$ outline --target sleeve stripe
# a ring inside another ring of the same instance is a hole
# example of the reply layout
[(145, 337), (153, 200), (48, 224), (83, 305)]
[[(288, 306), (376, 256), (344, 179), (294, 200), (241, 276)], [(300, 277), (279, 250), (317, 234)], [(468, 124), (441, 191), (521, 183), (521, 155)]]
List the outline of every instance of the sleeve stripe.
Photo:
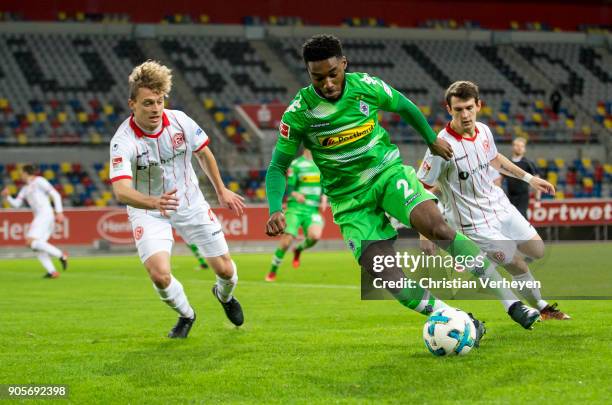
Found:
[(420, 182), (422, 183), (425, 188), (425, 189), (429, 190), (433, 188), (435, 186), (431, 185), (430, 185), (426, 183), (422, 180), (419, 179)]
[(121, 175), (123, 176), (118, 176), (110, 179), (111, 183), (113, 183), (119, 180), (126, 179), (132, 179), (132, 177), (128, 175)]
[(198, 152), (209, 144), (210, 140), (210, 138), (207, 138), (205, 142), (194, 151), (194, 153)]

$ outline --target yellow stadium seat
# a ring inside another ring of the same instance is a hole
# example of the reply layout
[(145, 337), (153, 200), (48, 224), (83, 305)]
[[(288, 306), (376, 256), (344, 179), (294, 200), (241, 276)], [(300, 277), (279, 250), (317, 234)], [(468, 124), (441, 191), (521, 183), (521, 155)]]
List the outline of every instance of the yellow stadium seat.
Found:
[(58, 20), (61, 21), (65, 21), (67, 19), (67, 15), (66, 12), (61, 11), (59, 12), (58, 13)]
[(177, 13), (177, 14), (174, 15), (174, 21), (178, 23), (182, 22), (183, 18), (183, 16), (182, 15)]
[(520, 27), (518, 22), (516, 21), (511, 21), (510, 24), (511, 29), (514, 30), (518, 30)]
[(226, 134), (230, 137), (234, 136), (236, 133), (236, 127), (232, 125), (230, 125), (225, 128), (225, 130)]
[(541, 114), (537, 113), (533, 113), (532, 116), (533, 121), (537, 123), (541, 123), (542, 122), (542, 118)]
[(103, 106), (103, 111), (105, 115), (110, 115), (114, 113), (114, 107), (112, 105), (108, 104), (107, 104)]
[(218, 111), (214, 114), (214, 118), (217, 123), (224, 121), (225, 117), (224, 113)]
[(4, 109), (8, 107), (9, 103), (8, 104), (8, 99), (4, 98), (0, 98), (0, 109)]
[(106, 181), (108, 178), (108, 171), (104, 169), (101, 169), (98, 173), (99, 178), (103, 181)]
[(92, 133), (91, 138), (91, 142), (94, 144), (98, 144), (102, 143), (102, 137), (97, 133)]
[(538, 158), (537, 161), (538, 167), (543, 168), (545, 168), (547, 165), (547, 160), (543, 158)]
[(29, 123), (32, 123), (36, 121), (36, 114), (33, 112), (29, 112), (26, 114), (26, 118)]
[(612, 174), (612, 164), (610, 164), (606, 163), (605, 165), (604, 163), (604, 169), (606, 173), (611, 174)]
[(266, 196), (266, 192), (264, 188), (262, 187), (261, 187), (256, 190), (256, 194), (257, 198), (262, 200), (265, 199)]
[(556, 186), (558, 178), (558, 177), (556, 172), (549, 172), (547, 178), (548, 181), (552, 184)]
[(214, 107), (215, 105), (215, 104), (213, 100), (209, 98), (207, 98), (203, 100), (203, 103), (206, 110), (208, 110)]
[(98, 207), (105, 207), (107, 205), (107, 201), (106, 201), (103, 199), (96, 199), (95, 201), (95, 205)]
[(20, 179), (21, 177), (20, 171), (16, 169), (13, 169), (9, 174), (12, 181), (16, 181)]
[(583, 166), (586, 168), (591, 168), (592, 166), (592, 160), (589, 158), (583, 158), (582, 161)]
[(533, 25), (535, 29), (536, 30), (538, 31), (542, 30), (542, 26), (540, 22), (535, 22)]
[(420, 109), (424, 116), (429, 117), (431, 114), (431, 110), (430, 106), (425, 105), (423, 106), (419, 106)]
[(496, 132), (500, 135), (504, 135), (506, 133), (506, 129), (503, 127), (500, 126), (496, 127)]
[(503, 122), (508, 122), (508, 118), (507, 114), (503, 113), (504, 112), (499, 112), (498, 115), (498, 119)]
[(77, 115), (77, 118), (80, 123), (85, 123), (89, 120), (88, 119), (87, 113), (83, 112), (79, 112)]
[(565, 166), (565, 162), (564, 159), (560, 158), (556, 158), (554, 161), (557, 168), (563, 168)]
[(352, 20), (353, 26), (360, 26), (361, 24), (361, 19), (357, 17), (353, 17)]
[(247, 142), (250, 142), (251, 141), (251, 137), (249, 133), (246, 132), (242, 134), (242, 138)]
[(102, 198), (107, 201), (112, 199), (113, 197), (113, 196), (112, 192), (108, 191), (104, 191), (102, 194)]
[(60, 164), (60, 168), (61, 172), (65, 174), (71, 172), (72, 168), (72, 164), (69, 162), (63, 162)]
[(587, 125), (583, 125), (582, 127), (582, 131), (585, 135), (590, 136), (592, 132), (591, 127)]
[(80, 22), (86, 21), (85, 20), (85, 14), (82, 12), (80, 11), (76, 13), (76, 20)]
[(604, 124), (607, 129), (612, 129), (612, 119), (608, 118), (604, 120)]
[(17, 193), (17, 187), (13, 184), (9, 184), (7, 187), (9, 191), (10, 194), (13, 195)]
[(565, 198), (564, 193), (563, 191), (556, 191), (555, 195), (555, 199), (561, 200)]
[(234, 192), (236, 192), (240, 189), (240, 185), (236, 182), (235, 181), (231, 181), (229, 184), (229, 189)]
[(592, 178), (588, 177), (584, 177), (582, 182), (584, 187), (593, 187), (594, 182)]
[(206, 14), (201, 14), (199, 20), (200, 18), (200, 23), (204, 24), (208, 24), (210, 20), (209, 16)]
[(456, 21), (452, 19), (449, 22), (449, 26), (452, 30), (453, 29), (457, 28), (458, 25)]
[(37, 121), (42, 123), (47, 121), (47, 114), (44, 112), (40, 112), (36, 114), (36, 119)]
[(55, 178), (55, 174), (53, 170), (48, 169), (44, 171), (43, 175), (47, 180), (51, 180)]
[(573, 119), (566, 119), (565, 121), (566, 127), (570, 129), (574, 129), (575, 125), (575, 123)]
[(272, 25), (276, 25), (278, 22), (278, 18), (275, 16), (271, 15), (270, 17), (269, 15), (269, 23)]
[(57, 115), (57, 120), (61, 123), (65, 123), (67, 120), (67, 114), (64, 112), (59, 112)]
[(536, 100), (535, 103), (535, 107), (541, 109), (542, 109), (546, 106), (545, 105), (543, 100)]
[(3, 208), (8, 209), (12, 208), (10, 204), (9, 204), (7, 200), (4, 200), (3, 203)]
[(481, 115), (487, 117), (491, 117), (493, 114), (492, 108), (488, 106), (483, 106), (481, 110)]
[(24, 145), (22, 144), (27, 144), (28, 142), (26, 134), (22, 133), (18, 135), (17, 140), (18, 138), (18, 143)]
[(64, 191), (67, 195), (71, 195), (74, 194), (74, 187), (72, 184), (68, 183), (67, 183), (63, 185), (64, 189)]
[[(597, 107), (597, 114), (601, 116), (605, 116), (606, 114), (605, 106), (601, 105)], [(0, 107), (1, 109), (1, 104)]]

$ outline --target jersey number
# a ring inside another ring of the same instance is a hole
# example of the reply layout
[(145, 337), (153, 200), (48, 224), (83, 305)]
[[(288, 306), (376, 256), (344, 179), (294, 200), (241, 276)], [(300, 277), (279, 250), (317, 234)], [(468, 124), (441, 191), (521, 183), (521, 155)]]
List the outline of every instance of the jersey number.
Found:
[(399, 179), (396, 184), (398, 190), (403, 189), (404, 194), (404, 198), (407, 199), (410, 195), (414, 193), (414, 190), (410, 189), (407, 181), (403, 179)]

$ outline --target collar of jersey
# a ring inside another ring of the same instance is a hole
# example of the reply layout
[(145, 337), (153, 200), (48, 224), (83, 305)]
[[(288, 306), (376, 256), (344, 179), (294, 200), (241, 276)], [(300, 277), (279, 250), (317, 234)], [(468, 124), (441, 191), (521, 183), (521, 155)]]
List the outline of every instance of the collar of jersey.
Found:
[(451, 135), (458, 141), (464, 140), (474, 142), (479, 132), (478, 128), (479, 127), (475, 126), (475, 134), (471, 137), (464, 137), (460, 134), (455, 131), (451, 126), (449, 121), (446, 127), (446, 131)]
[(165, 128), (171, 124), (164, 111), (162, 114), (162, 125), (160, 129), (157, 133), (153, 134), (148, 134), (144, 131), (135, 123), (133, 113), (130, 117), (129, 125), (137, 136), (140, 138), (145, 137), (151, 138), (155, 138), (159, 137)]

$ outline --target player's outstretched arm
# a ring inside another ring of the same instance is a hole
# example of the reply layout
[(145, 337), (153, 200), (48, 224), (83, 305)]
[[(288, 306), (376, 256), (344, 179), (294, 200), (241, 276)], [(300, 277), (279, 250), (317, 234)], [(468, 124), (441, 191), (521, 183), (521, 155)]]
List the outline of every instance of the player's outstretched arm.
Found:
[(179, 207), (178, 199), (175, 195), (177, 190), (175, 189), (165, 193), (158, 197), (149, 196), (141, 193), (132, 187), (132, 179), (121, 179), (112, 183), (113, 191), (118, 201), (135, 208), (154, 210), (159, 210), (163, 215), (167, 216), (169, 211), (175, 210)]
[(213, 185), (216, 191), (217, 197), (221, 206), (229, 208), (239, 215), (242, 215), (245, 207), (244, 199), (245, 198), (237, 194), (226, 188), (222, 180), (215, 158), (208, 145), (195, 154), (201, 167)]
[(496, 157), (490, 163), (502, 174), (522, 180), (527, 183), (535, 189), (541, 192), (544, 192), (553, 195), (555, 194), (555, 188), (552, 184), (545, 180), (534, 176), (528, 173), (516, 165), (502, 154), (498, 153)]
[(284, 232), (286, 225), (284, 215), (282, 212), (282, 201), (286, 186), (286, 181), (285, 174), (295, 156), (282, 152), (275, 147), (273, 154), (272, 159), (268, 167), (266, 175), (266, 194), (268, 202), (270, 216), (266, 225), (266, 234), (269, 236), (275, 236)]
[(436, 134), (429, 125), (425, 117), (416, 105), (407, 98), (398, 92), (397, 98), (398, 96), (397, 106), (394, 111), (397, 113), (414, 128), (415, 128), (425, 141), (433, 155), (442, 157), (446, 160), (452, 159), (453, 154), (451, 146), (445, 140), (438, 138)]

